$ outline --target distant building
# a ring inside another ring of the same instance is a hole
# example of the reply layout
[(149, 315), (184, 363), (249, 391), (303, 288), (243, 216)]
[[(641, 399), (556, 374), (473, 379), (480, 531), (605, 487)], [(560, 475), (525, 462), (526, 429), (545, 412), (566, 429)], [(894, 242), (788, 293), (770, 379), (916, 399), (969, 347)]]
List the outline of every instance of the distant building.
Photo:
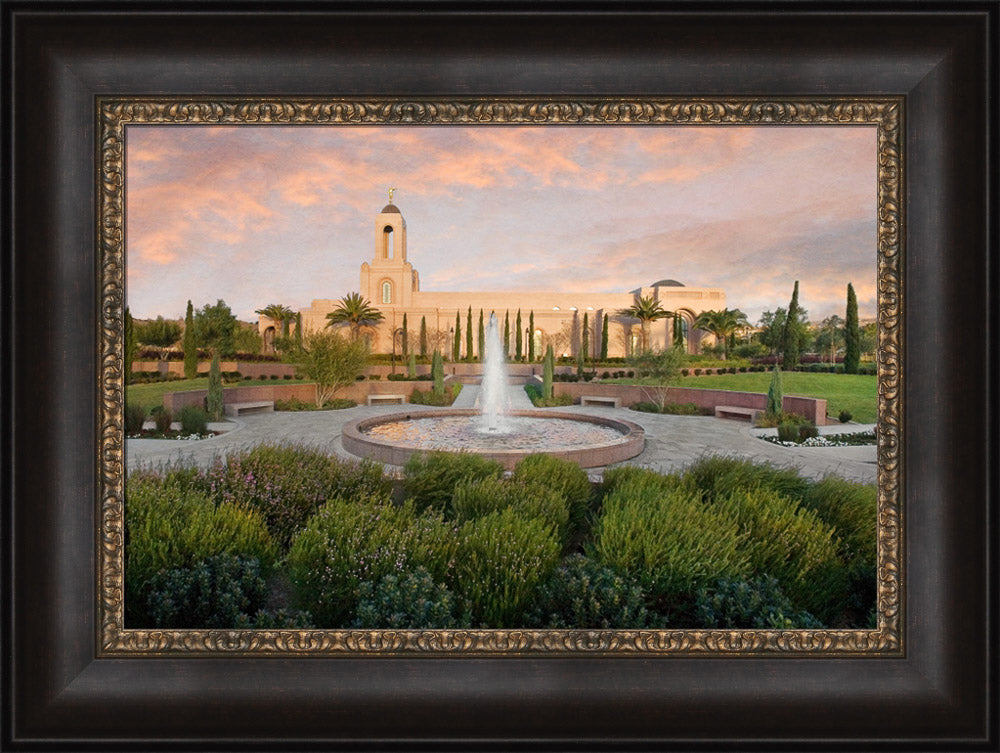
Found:
[[(406, 313), (409, 349), (418, 352), (421, 320), (425, 319), (428, 333), (428, 351), (439, 348), (446, 358), (450, 357), (457, 312), (462, 330), (462, 353), (465, 357), (465, 332), (469, 307), (473, 315), (473, 349), (478, 352), (478, 322), (480, 310), (488, 321), (489, 313), (496, 313), (502, 329), (505, 316), (509, 316), (511, 335), (509, 351), (513, 356), (517, 310), (521, 312), (524, 354), (528, 354), (527, 337), (534, 337), (536, 356), (541, 359), (548, 344), (552, 344), (557, 355), (575, 356), (580, 348), (584, 314), (588, 315), (589, 355), (600, 354), (603, 317), (609, 317), (608, 356), (624, 356), (640, 345), (640, 321), (618, 314), (641, 297), (653, 296), (665, 310), (677, 314), (651, 323), (649, 347), (660, 349), (673, 343), (675, 325), (679, 326), (687, 350), (695, 353), (702, 339), (712, 336), (693, 327), (694, 320), (702, 311), (726, 308), (726, 297), (722, 289), (689, 287), (667, 278), (625, 293), (577, 293), (553, 291), (435, 292), (421, 291), (418, 272), (407, 259), (407, 225), (399, 209), (390, 202), (375, 218), (374, 259), (361, 263), (359, 292), (385, 316), (383, 321), (365, 331), (374, 352), (401, 352), (400, 333)], [(341, 299), (314, 299), (311, 306), (301, 311), (303, 331), (307, 333), (327, 327), (327, 315), (338, 307)], [(263, 315), (257, 324), (267, 347), (274, 339), (276, 324)], [(534, 312), (534, 333), (529, 328), (529, 313)]]

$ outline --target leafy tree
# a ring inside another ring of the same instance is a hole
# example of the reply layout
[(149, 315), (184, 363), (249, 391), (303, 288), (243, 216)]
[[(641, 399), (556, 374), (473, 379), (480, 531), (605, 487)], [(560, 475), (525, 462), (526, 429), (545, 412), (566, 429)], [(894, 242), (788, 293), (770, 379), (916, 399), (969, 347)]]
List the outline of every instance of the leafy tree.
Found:
[(372, 306), (370, 301), (356, 292), (352, 292), (340, 300), (338, 307), (326, 315), (328, 320), (327, 327), (331, 327), (341, 324), (348, 324), (352, 341), (357, 341), (362, 327), (373, 326), (384, 319), (383, 314), (377, 309)]
[(716, 311), (705, 311), (699, 314), (694, 323), (695, 327), (708, 331), (723, 345), (723, 360), (727, 360), (728, 354), (730, 337), (734, 334), (737, 329), (747, 324), (747, 317), (740, 309), (725, 309)]
[(182, 346), (184, 357), (184, 373), (186, 379), (193, 379), (197, 376), (198, 358), (198, 350), (196, 342), (196, 337), (193, 308), (191, 300), (188, 300), (187, 305), (184, 328)]
[(516, 328), (515, 337), (515, 357), (517, 361), (523, 360), (522, 337), (523, 334), (522, 329), (522, 323), (521, 312), (519, 308), (516, 317), (515, 330)]
[(770, 417), (778, 417), (782, 415), (783, 411), (783, 399), (781, 373), (776, 362), (773, 368), (771, 384), (770, 382), (767, 399), (766, 414)]
[(815, 345), (818, 351), (823, 352), (829, 352), (830, 356), (830, 362), (833, 363), (838, 349), (844, 342), (844, 320), (836, 314), (823, 320), (819, 326), (815, 340)]
[(486, 341), (485, 334), (484, 314), (483, 309), (480, 309), (478, 327), (478, 353), (481, 361), (485, 360)]
[(620, 310), (618, 314), (639, 320), (641, 328), (641, 351), (649, 350), (650, 328), (652, 322), (671, 315), (673, 313), (663, 309), (660, 303), (652, 296), (642, 296), (635, 300), (631, 307)]
[(408, 341), (408, 332), (407, 315), (404, 311), (402, 325), (401, 346), (403, 358), (404, 357), (408, 356), (409, 352)]
[(602, 318), (602, 325), (600, 359), (605, 362), (608, 357), (609, 320), (608, 314), (604, 314)]
[(877, 348), (877, 337), (878, 335), (876, 322), (871, 322), (860, 328), (859, 343), (859, 348), (862, 353), (869, 354), (874, 354)]
[(223, 413), (223, 390), (218, 350), (213, 353), (209, 374), (208, 393), (206, 400), (206, 409), (212, 421), (220, 421)]
[(432, 369), (433, 393), (439, 397), (444, 396), (443, 369), (443, 359), (440, 350), (435, 349), (432, 358)]
[[(256, 326), (250, 323), (238, 322), (234, 332), (234, 348), (237, 353), (256, 353), (262, 350), (263, 343), (262, 339), (257, 330)], [(289, 340), (292, 338), (285, 338), (284, 339)]]
[(177, 322), (159, 316), (154, 320), (135, 326), (136, 338), (140, 344), (160, 350), (160, 360), (166, 360), (168, 351), (181, 337), (181, 325)]
[(535, 329), (533, 309), (529, 313), (529, 327), (527, 339), (527, 354), (529, 362), (534, 363), (535, 359), (535, 341), (534, 335)]
[(426, 357), (428, 346), (428, 337), (426, 317), (422, 315), (421, 319), (419, 349), (421, 358)]
[(303, 347), (286, 354), (285, 359), (296, 364), (300, 372), (316, 383), (316, 403), (318, 408), (333, 398), (337, 390), (356, 381), (357, 376), (363, 372), (369, 352), (368, 345), (364, 340), (356, 338), (344, 338), (339, 333), (326, 329), (303, 336)]
[(796, 279), (786, 319), (782, 341), (782, 360), (784, 369), (793, 369), (799, 362), (801, 344), (802, 339), (795, 325), (799, 318), (799, 305), (798, 301), (799, 291), (799, 283)]
[(844, 369), (845, 373), (857, 374), (860, 360), (860, 338), (857, 299), (852, 284), (848, 282), (847, 293), (845, 335), (845, 346)]
[(132, 365), (136, 357), (138, 350), (138, 343), (135, 324), (128, 308), (126, 306), (124, 314), (124, 357), (125, 375), (127, 381), (131, 379)]
[(466, 361), (473, 361), (473, 339), (472, 316), (471, 304), (468, 308), (466, 327)]
[(229, 307), (223, 300), (219, 299), (215, 305), (206, 305), (195, 313), (194, 322), (197, 347), (218, 352), (221, 357), (232, 357), (235, 352), (235, 345), (234, 340), (237, 321)]
[(631, 355), (628, 360), (629, 365), (634, 369), (638, 378), (649, 385), (643, 389), (651, 400), (657, 404), (662, 411), (667, 402), (668, 389), (671, 381), (675, 379), (680, 369), (686, 361), (686, 357), (682, 349), (674, 347), (657, 350), (645, 350)]
[(456, 316), (454, 336), (452, 351), (452, 361), (455, 362), (459, 361), (461, 356), (461, 328), (460, 313), (456, 310)]

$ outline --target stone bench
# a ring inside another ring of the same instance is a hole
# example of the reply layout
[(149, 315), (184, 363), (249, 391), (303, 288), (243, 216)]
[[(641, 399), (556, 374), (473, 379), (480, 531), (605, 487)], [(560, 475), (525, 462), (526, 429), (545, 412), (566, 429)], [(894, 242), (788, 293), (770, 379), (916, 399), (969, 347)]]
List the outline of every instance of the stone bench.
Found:
[(591, 405), (603, 405), (617, 408), (621, 408), (621, 399), (617, 397), (595, 396), (580, 396), (580, 406)]
[(256, 401), (254, 402), (248, 402), (230, 403), (224, 405), (224, 413), (228, 416), (238, 416), (242, 414), (272, 412), (274, 411), (274, 401)]
[(759, 409), (737, 406), (732, 406), (720, 405), (714, 408), (715, 417), (719, 418), (755, 421), (763, 412)]
[(375, 404), (390, 403), (405, 404), (407, 400), (405, 395), (401, 394), (371, 394), (367, 396), (367, 405), (370, 406)]

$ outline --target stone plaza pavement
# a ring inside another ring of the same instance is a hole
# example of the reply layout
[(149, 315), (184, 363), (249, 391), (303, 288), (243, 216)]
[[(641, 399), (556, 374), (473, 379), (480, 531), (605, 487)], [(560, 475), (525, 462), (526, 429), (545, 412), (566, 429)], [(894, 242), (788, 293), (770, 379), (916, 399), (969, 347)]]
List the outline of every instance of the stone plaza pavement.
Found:
[[(547, 410), (568, 413), (583, 413), (623, 419), (639, 425), (645, 430), (646, 445), (643, 452), (627, 463), (667, 472), (681, 468), (706, 455), (725, 455), (797, 468), (802, 475), (813, 478), (833, 475), (867, 483), (876, 483), (876, 448), (872, 446), (838, 447), (784, 447), (759, 439), (756, 435), (769, 430), (753, 429), (748, 422), (699, 416), (675, 416), (643, 413), (626, 409), (574, 405)], [(246, 415), (222, 424), (210, 424), (210, 428), (227, 429), (224, 433), (208, 439), (194, 441), (126, 439), (126, 465), (129, 472), (138, 468), (159, 468), (175, 464), (209, 466), (229, 453), (241, 451), (262, 443), (286, 443), (314, 447), (345, 458), (355, 457), (344, 450), (340, 440), (341, 429), (345, 423), (359, 418), (403, 412), (414, 414), (431, 408), (411, 404), (403, 405), (358, 406), (344, 410), (265, 413)], [(871, 429), (870, 425), (840, 424), (821, 428), (822, 433), (845, 433)], [(464, 388), (455, 407), (474, 405), (478, 387), (471, 385)], [(512, 408), (523, 409), (527, 398), (521, 386), (510, 385)], [(599, 477), (602, 469), (588, 469), (592, 478)]]

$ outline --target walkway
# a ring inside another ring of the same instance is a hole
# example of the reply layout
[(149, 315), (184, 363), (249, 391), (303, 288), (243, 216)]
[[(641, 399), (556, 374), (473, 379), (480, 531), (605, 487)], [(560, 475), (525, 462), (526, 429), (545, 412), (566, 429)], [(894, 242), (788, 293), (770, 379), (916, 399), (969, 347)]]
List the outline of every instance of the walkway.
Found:
[[(667, 472), (684, 467), (705, 455), (721, 454), (798, 468), (803, 475), (818, 478), (832, 474), (868, 483), (876, 482), (876, 448), (872, 446), (832, 448), (786, 448), (757, 438), (749, 423), (701, 416), (673, 416), (642, 413), (624, 409), (575, 405), (547, 411), (591, 414), (619, 418), (642, 426), (646, 434), (646, 449), (629, 463)], [(210, 439), (194, 441), (126, 439), (126, 463), (129, 470), (180, 463), (207, 466), (231, 452), (244, 450), (261, 443), (297, 443), (350, 458), (339, 441), (344, 423), (360, 418), (404, 411), (413, 414), (432, 408), (416, 405), (377, 405), (330, 411), (265, 413), (244, 416), (225, 424), (231, 430)], [(531, 408), (530, 403), (521, 385), (510, 385), (512, 409)], [(466, 385), (455, 405), (472, 407), (479, 392), (478, 385)], [(857, 431), (871, 427), (837, 426), (826, 431)], [(591, 469), (591, 474), (597, 477), (602, 469)]]

